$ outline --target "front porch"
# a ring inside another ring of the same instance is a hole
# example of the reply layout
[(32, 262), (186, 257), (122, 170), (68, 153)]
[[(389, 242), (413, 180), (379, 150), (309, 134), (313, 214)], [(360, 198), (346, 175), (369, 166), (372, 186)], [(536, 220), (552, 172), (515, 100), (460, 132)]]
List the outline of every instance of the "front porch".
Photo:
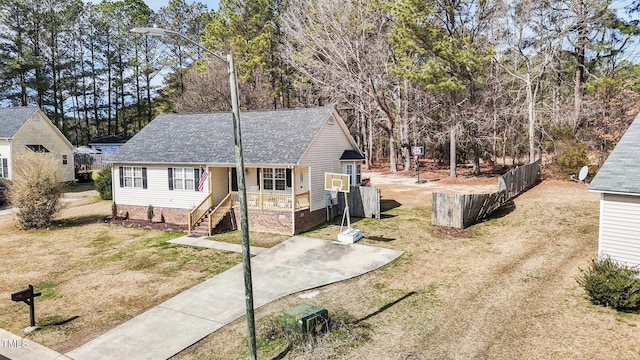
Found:
[[(256, 223), (259, 217), (253, 219), (251, 214), (263, 212), (272, 212), (281, 218), (286, 213), (291, 225), (291, 232), (294, 228), (293, 220), (297, 212), (308, 210), (310, 206), (310, 194), (308, 180), (308, 168), (246, 168), (246, 176), (247, 189), (246, 193), (247, 207), (250, 211), (249, 218), (250, 223)], [(233, 227), (235, 217), (232, 209), (239, 207), (239, 195), (237, 187), (235, 168), (207, 168), (209, 191), (205, 198), (189, 213), (188, 226), (189, 232), (211, 235), (215, 227), (230, 213)]]
[[(308, 209), (310, 204), (310, 193), (308, 192), (297, 194), (270, 192), (253, 192), (247, 191), (246, 195), (247, 199), (247, 205), (248, 209), (285, 211), (295, 211)], [(238, 192), (232, 192), (231, 195), (234, 206), (239, 206), (239, 197)]]

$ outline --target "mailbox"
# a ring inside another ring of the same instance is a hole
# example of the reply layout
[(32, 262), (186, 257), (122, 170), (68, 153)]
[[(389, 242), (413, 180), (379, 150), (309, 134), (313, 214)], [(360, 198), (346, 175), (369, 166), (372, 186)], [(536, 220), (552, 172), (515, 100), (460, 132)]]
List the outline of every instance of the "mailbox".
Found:
[(34, 297), (33, 290), (32, 288), (28, 288), (11, 294), (11, 300), (16, 302), (28, 300), (32, 299)]
[(20, 302), (20, 301), (24, 302), (30, 306), (30, 326), (35, 328), (35, 311), (34, 298), (40, 296), (41, 292), (35, 293), (32, 285), (29, 285), (28, 288), (15, 292), (11, 294), (11, 300), (16, 302)]

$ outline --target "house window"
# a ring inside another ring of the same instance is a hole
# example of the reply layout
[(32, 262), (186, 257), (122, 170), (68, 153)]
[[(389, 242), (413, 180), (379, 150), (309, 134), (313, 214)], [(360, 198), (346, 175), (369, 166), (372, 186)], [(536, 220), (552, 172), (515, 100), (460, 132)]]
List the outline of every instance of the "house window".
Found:
[(67, 165), (68, 163), (68, 159), (66, 154), (63, 154), (62, 157), (62, 163), (63, 165)]
[(136, 188), (140, 188), (147, 189), (147, 174), (146, 168), (142, 167), (120, 167), (120, 187)]
[(0, 178), (4, 178), (8, 177), (8, 163), (7, 158), (4, 158), (0, 157)]
[(290, 169), (282, 168), (263, 168), (263, 188), (266, 190), (286, 190), (289, 182), (290, 185), (290, 181), (287, 181), (287, 174), (290, 173)]
[(199, 169), (189, 168), (169, 168), (169, 190), (195, 190), (196, 179), (200, 180), (199, 179)]
[[(353, 170), (353, 166), (352, 164), (348, 164), (344, 167), (346, 167), (346, 174), (350, 176), (351, 179), (353, 179), (354, 175)], [(352, 181), (353, 183), (353, 180)]]
[[(362, 168), (361, 164), (344, 164), (344, 169), (346, 174), (350, 175), (351, 183), (350, 185), (355, 186), (360, 184), (361, 180), (361, 172)], [(354, 165), (355, 165), (355, 172), (354, 169)]]

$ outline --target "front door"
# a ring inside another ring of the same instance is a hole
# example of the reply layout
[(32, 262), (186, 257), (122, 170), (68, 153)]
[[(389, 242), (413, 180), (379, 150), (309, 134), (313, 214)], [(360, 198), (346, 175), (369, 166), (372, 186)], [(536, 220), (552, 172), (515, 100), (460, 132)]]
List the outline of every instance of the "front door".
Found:
[(235, 192), (239, 191), (238, 190), (237, 171), (236, 167), (232, 167), (234, 168), (231, 168), (231, 190)]

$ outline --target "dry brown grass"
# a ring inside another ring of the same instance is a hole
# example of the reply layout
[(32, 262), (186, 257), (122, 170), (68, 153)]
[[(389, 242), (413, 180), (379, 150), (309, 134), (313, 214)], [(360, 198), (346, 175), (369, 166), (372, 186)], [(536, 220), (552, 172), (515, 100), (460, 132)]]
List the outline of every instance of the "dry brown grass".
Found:
[(6, 296), (0, 303), (0, 327), (19, 335), (29, 320), (28, 306), (23, 303), (12, 303), (8, 295), (31, 284), (43, 295), (36, 299), (36, 321), (42, 328), (26, 337), (61, 352), (69, 351), (170, 297), (240, 262), (241, 254), (171, 245), (165, 241), (183, 234), (105, 224), (102, 219), (110, 213), (110, 202), (99, 202), (93, 192), (78, 191), (67, 195), (67, 209), (63, 210), (50, 230), (22, 231), (15, 227), (15, 215), (0, 216), (0, 255), (2, 271), (0, 278), (0, 293)]
[[(591, 305), (576, 280), (581, 270), (596, 253), (598, 225), (598, 194), (589, 193), (582, 184), (548, 180), (516, 199), (513, 206), (464, 232), (452, 234), (430, 226), (431, 194), (419, 185), (372, 184), (382, 188), (384, 215), (382, 220), (362, 219), (353, 224), (366, 234), (362, 244), (399, 249), (405, 252), (399, 259), (385, 267), (354, 279), (320, 288), (317, 297), (305, 300), (293, 295), (261, 307), (256, 314), (260, 338), (261, 324), (281, 315), (287, 308), (305, 302), (327, 308), (330, 313), (343, 313), (368, 326), (370, 339), (358, 340), (345, 350), (336, 352), (331, 342), (324, 342), (315, 348), (302, 351), (290, 350), (282, 358), (301, 359), (332, 358), (353, 359), (640, 359), (639, 314), (624, 314)], [(176, 359), (246, 359), (245, 320), (239, 319), (178, 355)], [(272, 358), (287, 348), (285, 343), (260, 341), (259, 358)], [(335, 222), (305, 235), (334, 240), (340, 223)]]

